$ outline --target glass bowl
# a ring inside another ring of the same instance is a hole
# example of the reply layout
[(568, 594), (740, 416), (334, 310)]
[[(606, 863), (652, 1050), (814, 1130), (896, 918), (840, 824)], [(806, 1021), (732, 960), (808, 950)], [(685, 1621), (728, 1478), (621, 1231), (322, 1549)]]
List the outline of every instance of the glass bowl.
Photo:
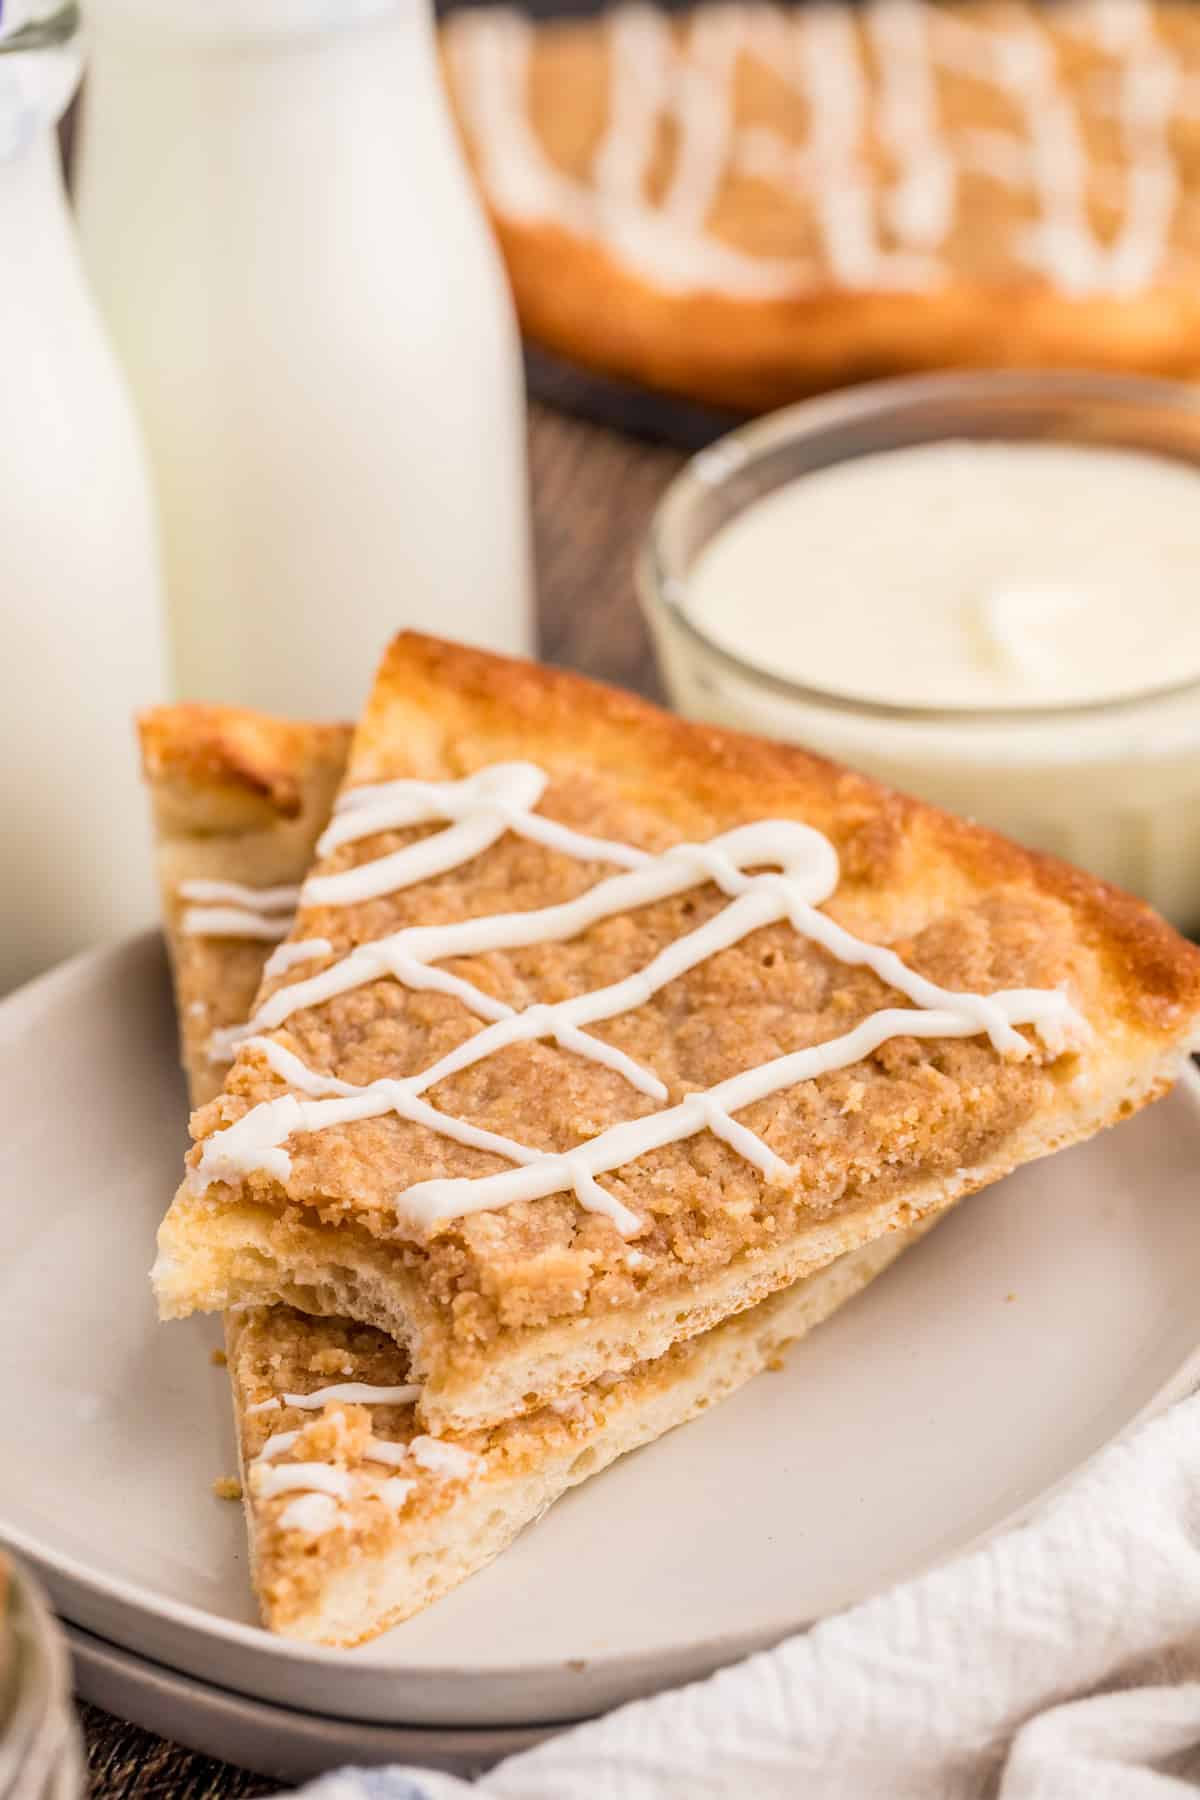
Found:
[(668, 695), (683, 714), (806, 745), (928, 800), (986, 823), (1033, 847), (1054, 852), (1145, 897), (1184, 928), (1200, 925), (1200, 682), (1191, 678), (1122, 700), (1090, 704), (971, 710), (895, 705), (834, 695), (752, 664), (712, 639), (688, 613), (688, 579), (697, 556), (722, 528), (764, 496), (815, 471), (861, 456), (946, 440), (1023, 441), (1134, 449), (1196, 466), (1200, 506), (1200, 393), (1178, 383), (1049, 372), (991, 372), (891, 380), (800, 403), (736, 430), (693, 458), (664, 492), (638, 556), (637, 581)]

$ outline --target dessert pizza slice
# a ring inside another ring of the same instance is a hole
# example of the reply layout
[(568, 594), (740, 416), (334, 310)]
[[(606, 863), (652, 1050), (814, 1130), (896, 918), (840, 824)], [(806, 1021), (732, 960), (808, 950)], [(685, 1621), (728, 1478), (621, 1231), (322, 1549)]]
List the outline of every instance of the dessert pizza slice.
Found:
[[(280, 1632), (325, 1643), (355, 1643), (410, 1615), (485, 1564), (566, 1489), (730, 1393), (869, 1282), (921, 1231), (916, 1226), (877, 1240), (797, 1285), (618, 1379), (607, 1374), (569, 1401), (464, 1437), (432, 1438), (419, 1423), (408, 1353), (372, 1327), (270, 1305), (227, 1314), (226, 1333), (252, 1563), (266, 1623)], [(275, 946), (323, 825), (348, 748), (349, 733), (333, 727), (293, 725), (225, 708), (161, 708), (142, 719), (143, 762), (155, 809), (164, 912), (177, 989), (184, 1060), (196, 1105), (220, 1089), (221, 1045), (252, 1008), (265, 963), (289, 960)]]
[(358, 1644), (415, 1614), (489, 1563), (566, 1491), (731, 1394), (873, 1280), (926, 1228), (918, 1225), (875, 1241), (709, 1331), (621, 1374), (606, 1374), (568, 1398), (478, 1430), (430, 1435), (419, 1418), (420, 1393), (407, 1353), (383, 1333), (343, 1318), (316, 1317), (281, 1305), (226, 1314), (226, 1337), (254, 1583), (266, 1625), (281, 1634), (337, 1645)]
[(283, 958), (269, 969), (221, 1097), (196, 1115), (188, 1175), (162, 1227), (156, 1284), (163, 1316), (274, 1301), (375, 1325), (408, 1351), (426, 1430), (470, 1432), (634, 1368), (890, 1231), (926, 1218), (1022, 1163), (1093, 1134), (1169, 1088), (1200, 1019), (1200, 955), (1144, 906), (1085, 876), (796, 749), (688, 723), (574, 676), (404, 634), (387, 653)]
[(250, 1014), (267, 962), (290, 933), (300, 890), (345, 771), (352, 733), (348, 726), (287, 721), (240, 708), (180, 704), (147, 711), (139, 721), (143, 771), (153, 809), (156, 860), (166, 940), (173, 973), (183, 1060), (193, 1105), (200, 1106), (220, 1092), (231, 1057), (224, 1040)]

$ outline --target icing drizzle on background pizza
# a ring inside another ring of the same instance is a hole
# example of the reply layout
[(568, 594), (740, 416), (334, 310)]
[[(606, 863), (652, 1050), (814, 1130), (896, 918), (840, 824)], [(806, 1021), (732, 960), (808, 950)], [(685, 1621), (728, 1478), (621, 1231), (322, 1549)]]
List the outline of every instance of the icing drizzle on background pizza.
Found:
[[(1008, 231), (1007, 253), (1014, 267), (1071, 296), (1135, 294), (1162, 275), (1184, 189), (1170, 135), (1174, 119), (1200, 121), (1200, 73), (1185, 68), (1159, 30), (1152, 0), (1067, 0), (1056, 6), (941, 7), (919, 0), (871, 0), (859, 10), (828, 2), (790, 10), (751, 1), (700, 6), (680, 23), (647, 4), (618, 6), (602, 28), (607, 51), (607, 125), (586, 171), (572, 174), (553, 160), (532, 121), (529, 97), (539, 29), (517, 11), (491, 7), (462, 13), (445, 29), (456, 97), (491, 202), (501, 216), (561, 227), (604, 248), (655, 287), (679, 291), (706, 289), (762, 298), (823, 286), (886, 292), (937, 288), (956, 272), (949, 241), (967, 198), (984, 208), (989, 187), (1021, 197), (1027, 214)], [(756, 255), (715, 234), (709, 225), (724, 182), (750, 176), (810, 211), (817, 246), (802, 255)], [(739, 116), (735, 77), (743, 57), (764, 65), (791, 95), (808, 128), (801, 138)], [(968, 79), (999, 109), (1005, 126), (965, 117), (946, 118), (938, 94), (942, 75)], [(646, 177), (664, 129), (674, 145), (665, 191), (651, 200)], [(1058, 47), (1072, 43), (1095, 54), (1097, 67), (1077, 79), (1065, 80)], [(1101, 163), (1089, 147), (1089, 125), (1100, 121), (1116, 149)], [(1114, 230), (1099, 233), (1090, 212), (1093, 197), (1117, 216)], [(863, 154), (870, 139), (883, 159)]]

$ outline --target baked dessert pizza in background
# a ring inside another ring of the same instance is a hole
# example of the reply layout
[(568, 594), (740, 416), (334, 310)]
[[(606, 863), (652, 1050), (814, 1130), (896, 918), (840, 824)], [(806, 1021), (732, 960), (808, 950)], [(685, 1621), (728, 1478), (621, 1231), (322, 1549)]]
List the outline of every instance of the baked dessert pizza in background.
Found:
[(863, 6), (712, 4), (670, 15), (646, 4), (620, 5), (597, 19), (535, 23), (507, 6), (470, 9), (443, 27), (444, 66), (465, 141), (500, 236), (525, 333), (533, 342), (594, 369), (718, 406), (761, 411), (826, 386), (896, 372), (959, 366), (1047, 365), (1188, 376), (1200, 366), (1200, 11), (1182, 0), (1070, 0), (1038, 7), (1011, 0), (868, 0)]

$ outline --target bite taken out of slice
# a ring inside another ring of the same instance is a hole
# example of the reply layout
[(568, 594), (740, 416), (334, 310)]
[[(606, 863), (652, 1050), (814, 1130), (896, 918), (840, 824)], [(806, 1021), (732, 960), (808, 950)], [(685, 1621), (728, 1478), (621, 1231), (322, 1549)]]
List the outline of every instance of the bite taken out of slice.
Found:
[[(413, 1614), (484, 1565), (565, 1490), (724, 1398), (863, 1288), (923, 1231), (917, 1226), (884, 1237), (653, 1362), (600, 1380), (573, 1398), (501, 1426), (455, 1438), (430, 1438), (419, 1423), (419, 1396), (405, 1351), (373, 1328), (272, 1305), (226, 1315), (226, 1335), (252, 1571), (265, 1623), (279, 1633), (329, 1644), (356, 1644)], [(223, 1070), (211, 1047), (248, 1016), (293, 888), (306, 874), (349, 735), (331, 727), (294, 725), (225, 708), (159, 708), (141, 721), (145, 774), (154, 805), (164, 916), (179, 1004), (183, 1060), (197, 1105), (219, 1090)]]
[(275, 1306), (226, 1315), (227, 1352), (236, 1416), (253, 1577), (266, 1625), (281, 1634), (336, 1645), (357, 1644), (418, 1612), (483, 1567), (566, 1491), (730, 1395), (882, 1273), (927, 1228), (919, 1225), (877, 1240), (650, 1362), (597, 1380), (568, 1398), (478, 1431), (431, 1436), (422, 1429), (407, 1354), (374, 1328)]
[(1143, 905), (1086, 876), (796, 749), (690, 723), (577, 677), (406, 634), (390, 647), (352, 747), (346, 782), (282, 956), (269, 969), (221, 1096), (196, 1116), (189, 1172), (162, 1228), (156, 1285), (163, 1316), (274, 1302), (371, 1323), (405, 1348), (432, 1432), (476, 1431), (645, 1363), (883, 1235), (925, 1219), (1024, 1162), (1087, 1137), (1170, 1087), (1200, 1017), (1200, 955)]

